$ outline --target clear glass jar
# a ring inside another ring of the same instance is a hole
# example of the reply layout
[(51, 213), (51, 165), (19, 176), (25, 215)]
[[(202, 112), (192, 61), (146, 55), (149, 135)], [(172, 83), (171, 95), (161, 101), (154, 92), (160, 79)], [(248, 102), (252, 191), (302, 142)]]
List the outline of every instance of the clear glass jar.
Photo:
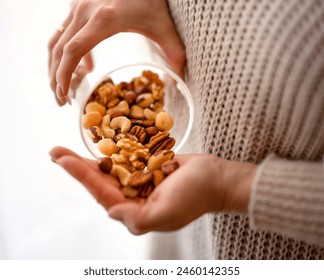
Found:
[(70, 95), (72, 101), (72, 105), (77, 108), (79, 127), (82, 138), (86, 146), (92, 155), (96, 158), (104, 156), (98, 149), (96, 144), (92, 142), (88, 135), (86, 130), (82, 126), (82, 117), (85, 110), (85, 106), (93, 92), (102, 81), (111, 78), (115, 84), (122, 82), (129, 82), (134, 78), (140, 76), (143, 70), (149, 70), (158, 74), (165, 84), (164, 106), (164, 110), (170, 114), (174, 120), (174, 124), (169, 134), (176, 139), (176, 144), (172, 149), (175, 153), (179, 152), (187, 140), (192, 127), (194, 114), (194, 107), (191, 95), (185, 83), (171, 68), (167, 63), (158, 47), (151, 41), (140, 35), (127, 33), (112, 37), (99, 45), (94, 49), (95, 61), (95, 68), (94, 72), (87, 75), (78, 85), (76, 90)]

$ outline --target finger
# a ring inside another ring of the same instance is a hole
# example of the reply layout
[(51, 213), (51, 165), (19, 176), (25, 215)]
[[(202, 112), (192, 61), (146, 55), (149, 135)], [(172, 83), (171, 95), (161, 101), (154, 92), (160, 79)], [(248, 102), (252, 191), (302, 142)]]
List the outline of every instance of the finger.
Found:
[(145, 233), (151, 231), (160, 231), (169, 228), (172, 223), (176, 220), (176, 225), (181, 223), (175, 215), (177, 212), (175, 206), (172, 206), (168, 201), (164, 199), (160, 199), (160, 194), (157, 190), (157, 192), (153, 192), (145, 204), (131, 203), (125, 203), (116, 205), (111, 208), (108, 213), (111, 218), (121, 221), (125, 224), (132, 233), (137, 235)]
[(119, 189), (119, 183), (113, 176), (104, 174), (94, 169), (89, 167), (82, 159), (69, 155), (64, 155), (56, 160), (56, 163), (63, 167), (67, 172), (84, 185), (97, 201), (107, 210), (114, 204), (124, 202), (125, 200), (124, 196)]
[(87, 72), (91, 72), (92, 71), (94, 66), (93, 59), (91, 53), (91, 52), (89, 53), (83, 57), (83, 58), (85, 62), (85, 67)]
[(103, 28), (98, 28), (98, 24), (94, 22), (95, 19), (89, 21), (65, 46), (63, 51), (63, 55), (56, 73), (56, 80), (60, 89), (62, 98), (66, 96), (68, 92), (71, 80), (72, 74), (74, 72), (82, 57), (86, 56), (96, 45), (107, 37), (114, 35), (115, 34), (110, 34), (104, 33)]
[(153, 40), (160, 46), (166, 57), (166, 59), (169, 64), (176, 74), (177, 73), (184, 80), (184, 68), (186, 64), (186, 53), (184, 45), (183, 45), (179, 36), (177, 33), (175, 28), (171, 20), (158, 26), (158, 29), (154, 29), (152, 34), (149, 36)]
[(58, 99), (61, 101), (62, 97), (59, 93), (58, 95), (57, 89), (56, 72), (62, 58), (63, 52), (65, 46), (84, 25), (86, 23), (81, 21), (80, 22), (79, 18), (74, 17), (73, 19), (62, 35), (58, 40), (53, 50), (52, 55), (52, 59), (50, 69), (50, 85), (52, 89), (56, 94)]
[(83, 160), (92, 168), (98, 168), (96, 161), (85, 158), (82, 157), (77, 154), (71, 150), (64, 147), (58, 146), (53, 148), (52, 148), (49, 153), (51, 157), (54, 162), (59, 158), (63, 156), (68, 155), (72, 156), (76, 158), (79, 158)]
[[(52, 62), (52, 56), (53, 50), (57, 42), (62, 35), (64, 33), (58, 29), (57, 29), (53, 35), (50, 39), (48, 43), (48, 71), (50, 75), (50, 71)], [(61, 26), (65, 28), (66, 29), (69, 25), (73, 17), (72, 12), (70, 12), (69, 16), (64, 20)]]

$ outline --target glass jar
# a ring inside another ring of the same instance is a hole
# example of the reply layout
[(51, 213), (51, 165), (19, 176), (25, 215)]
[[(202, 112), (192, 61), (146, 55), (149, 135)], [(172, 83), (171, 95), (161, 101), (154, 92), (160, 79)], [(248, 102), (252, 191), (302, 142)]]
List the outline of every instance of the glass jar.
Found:
[(82, 127), (82, 117), (84, 114), (86, 105), (93, 92), (101, 82), (109, 78), (116, 84), (123, 82), (131, 82), (133, 78), (140, 76), (142, 71), (149, 70), (159, 75), (160, 79), (164, 82), (165, 86), (164, 91), (164, 111), (168, 112), (174, 119), (174, 123), (169, 135), (177, 141), (172, 149), (175, 153), (179, 152), (187, 140), (193, 124), (194, 108), (192, 98), (188, 88), (184, 82), (171, 68), (167, 63), (162, 53), (155, 43), (140, 35), (130, 33), (126, 33), (110, 38), (99, 45), (94, 50), (95, 68), (94, 72), (87, 75), (78, 83), (74, 83), (75, 91), (70, 90), (69, 94), (71, 98), (73, 106), (77, 108), (79, 125), (81, 136), (86, 146), (92, 155), (96, 158), (104, 156), (97, 148), (97, 144), (92, 141), (88, 135), (87, 130)]

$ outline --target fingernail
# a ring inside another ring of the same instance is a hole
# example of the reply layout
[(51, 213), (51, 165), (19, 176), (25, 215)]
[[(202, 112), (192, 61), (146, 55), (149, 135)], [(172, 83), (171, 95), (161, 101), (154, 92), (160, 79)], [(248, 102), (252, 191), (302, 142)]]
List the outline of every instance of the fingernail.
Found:
[(56, 95), (60, 101), (64, 101), (63, 100), (65, 97), (63, 95), (62, 89), (60, 85), (58, 84), (57, 83), (56, 90)]
[(54, 163), (58, 163), (56, 162), (57, 158), (55, 155), (56, 155), (55, 152), (54, 153), (52, 148), (49, 152), (49, 154), (51, 158), (51, 159)]

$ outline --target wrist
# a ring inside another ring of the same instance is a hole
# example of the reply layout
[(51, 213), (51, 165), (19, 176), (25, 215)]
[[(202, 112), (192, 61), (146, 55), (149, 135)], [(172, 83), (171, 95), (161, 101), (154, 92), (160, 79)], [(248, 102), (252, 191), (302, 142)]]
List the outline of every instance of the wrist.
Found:
[(254, 164), (241, 162), (224, 160), (224, 165), (222, 175), (222, 184), (224, 188), (225, 195), (223, 211), (226, 212), (233, 212), (241, 214), (246, 215), (248, 211), (248, 207), (252, 188), (253, 181), (255, 176), (257, 165)]
[(256, 171), (257, 165), (249, 163), (227, 160), (216, 157), (214, 157), (213, 172), (213, 182), (211, 186), (209, 199), (211, 212), (231, 212), (246, 215), (248, 211), (248, 207), (254, 178)]

